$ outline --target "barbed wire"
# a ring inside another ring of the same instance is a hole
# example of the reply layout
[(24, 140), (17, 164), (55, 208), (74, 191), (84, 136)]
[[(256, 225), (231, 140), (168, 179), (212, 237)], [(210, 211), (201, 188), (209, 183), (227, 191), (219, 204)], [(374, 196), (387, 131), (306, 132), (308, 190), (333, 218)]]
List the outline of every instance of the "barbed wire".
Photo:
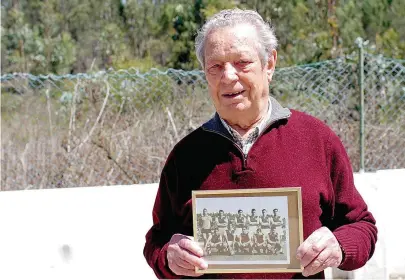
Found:
[[(202, 71), (166, 70), (152, 69), (146, 73), (133, 68), (124, 70), (111, 69), (101, 72), (60, 75), (33, 75), (25, 72), (1, 75), (2, 103), (1, 184), (3, 190), (18, 189), (127, 184), (157, 182), (166, 157), (176, 142), (210, 118), (214, 112), (207, 90), (206, 80)], [(277, 69), (270, 87), (271, 94), (285, 106), (309, 113), (324, 121), (339, 135), (347, 150), (355, 171), (359, 170), (360, 144), (360, 101), (358, 71), (358, 62), (352, 55), (333, 60)], [(405, 60), (396, 60), (377, 55), (366, 54), (364, 63), (365, 115), (365, 171), (405, 167)]]

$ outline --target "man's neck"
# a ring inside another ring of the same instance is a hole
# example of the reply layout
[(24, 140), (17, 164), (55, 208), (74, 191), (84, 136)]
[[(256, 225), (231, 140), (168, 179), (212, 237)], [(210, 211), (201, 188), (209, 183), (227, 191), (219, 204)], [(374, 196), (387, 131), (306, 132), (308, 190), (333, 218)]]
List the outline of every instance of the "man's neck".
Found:
[(246, 129), (238, 125), (235, 125), (229, 124), (232, 128), (240, 134), (243, 139), (247, 137), (255, 127), (259, 122), (260, 124), (261, 119), (251, 125), (247, 128)]
[(268, 103), (258, 115), (254, 117), (250, 118), (248, 118), (244, 117), (239, 120), (234, 121), (226, 120), (225, 121), (231, 128), (238, 132), (238, 133), (242, 138), (246, 138), (250, 133), (266, 116), (270, 108), (270, 104)]

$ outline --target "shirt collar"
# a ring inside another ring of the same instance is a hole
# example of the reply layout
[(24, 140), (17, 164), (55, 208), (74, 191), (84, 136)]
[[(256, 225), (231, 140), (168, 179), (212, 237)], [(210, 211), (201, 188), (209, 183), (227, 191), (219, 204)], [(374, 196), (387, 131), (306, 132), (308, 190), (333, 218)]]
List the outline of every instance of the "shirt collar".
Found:
[[(287, 108), (283, 107), (276, 99), (271, 96), (270, 95), (271, 111), (269, 111), (271, 116), (269, 122), (265, 126), (265, 130), (270, 125), (275, 122), (282, 119), (287, 119), (291, 116), (292, 112)], [(215, 113), (214, 117), (209, 120), (201, 126), (202, 129), (209, 132), (213, 132), (221, 135), (227, 138), (231, 139), (232, 137), (229, 132), (221, 122), (218, 113)]]
[[(267, 126), (268, 124), (271, 120), (272, 107), (272, 103), (269, 97), (268, 104), (268, 108), (267, 112), (265, 116), (255, 127), (250, 133), (247, 139), (252, 138), (254, 138), (253, 141), (261, 134)], [(219, 117), (221, 122), (224, 126), (234, 138), (242, 138), (240, 134), (228, 124), (226, 122), (223, 118)]]

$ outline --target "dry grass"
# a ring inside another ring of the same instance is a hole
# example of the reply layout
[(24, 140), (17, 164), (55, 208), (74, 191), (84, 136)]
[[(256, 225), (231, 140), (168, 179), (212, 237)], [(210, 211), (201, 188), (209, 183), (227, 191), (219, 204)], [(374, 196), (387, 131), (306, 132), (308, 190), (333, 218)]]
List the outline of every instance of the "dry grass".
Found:
[[(168, 153), (179, 140), (212, 116), (214, 109), (209, 99), (203, 78), (194, 73), (183, 77), (181, 72), (175, 75), (156, 73), (150, 76), (131, 75), (122, 77), (112, 75), (108, 78), (64, 80), (56, 81), (49, 79), (35, 85), (29, 84), (27, 79), (21, 78), (3, 82), (2, 93), (1, 190), (9, 190), (146, 183), (157, 182)], [(291, 76), (281, 73), (273, 85), (272, 93), (283, 105), (308, 112), (327, 122), (341, 138), (353, 163), (354, 170), (358, 170), (359, 156), (359, 127), (358, 114), (354, 107), (356, 100), (356, 90), (329, 86), (328, 94), (313, 92), (300, 84), (293, 85)], [(396, 118), (385, 122), (369, 119), (366, 133), (366, 165), (382, 168), (394, 168), (405, 167), (405, 127), (401, 120), (402, 111)], [(292, 85), (286, 89), (285, 84)]]
[(98, 84), (96, 88), (90, 83), (81, 82), (81, 97), (79, 101), (63, 105), (58, 97), (46, 98), (40, 97), (41, 91), (27, 91), (23, 96), (2, 94), (3, 107), (12, 101), (17, 103), (13, 109), (2, 110), (2, 176), (1, 180), (2, 190), (11, 190), (37, 188), (51, 188), (104, 185), (147, 183), (157, 182), (166, 157), (175, 144), (183, 137), (211, 116), (214, 111), (207, 95), (201, 94), (200, 98), (181, 92), (177, 93), (183, 96), (171, 104), (157, 103), (148, 108), (141, 108), (130, 99), (113, 99), (109, 82)]

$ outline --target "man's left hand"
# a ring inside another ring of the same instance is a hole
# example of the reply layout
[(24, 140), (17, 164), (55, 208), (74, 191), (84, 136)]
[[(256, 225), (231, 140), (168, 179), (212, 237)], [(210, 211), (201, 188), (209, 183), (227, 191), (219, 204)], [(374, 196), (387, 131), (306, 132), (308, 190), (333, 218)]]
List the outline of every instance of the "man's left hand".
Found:
[(304, 269), (302, 273), (305, 277), (316, 274), (322, 271), (328, 267), (337, 267), (341, 264), (343, 256), (340, 246), (336, 238), (332, 232), (327, 228), (327, 227), (323, 227), (313, 232), (297, 249), (297, 257), (300, 261), (301, 265)]

